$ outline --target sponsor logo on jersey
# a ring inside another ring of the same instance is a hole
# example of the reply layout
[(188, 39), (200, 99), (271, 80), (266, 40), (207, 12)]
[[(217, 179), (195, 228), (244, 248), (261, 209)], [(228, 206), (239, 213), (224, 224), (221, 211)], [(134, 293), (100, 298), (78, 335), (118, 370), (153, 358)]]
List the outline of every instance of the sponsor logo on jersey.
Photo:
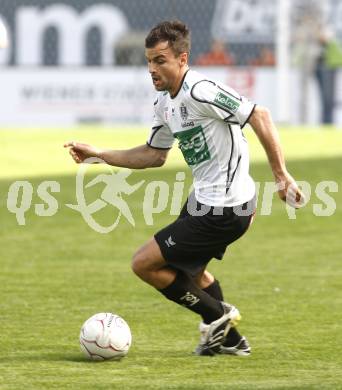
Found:
[(189, 166), (193, 166), (198, 164), (211, 158), (205, 135), (202, 126), (197, 126), (197, 127), (190, 129), (178, 132), (174, 134), (179, 141), (179, 147), (183, 154), (185, 160)]
[(225, 109), (227, 109), (230, 111), (228, 112), (236, 113), (240, 105), (240, 103), (236, 100), (229, 96), (221, 92), (218, 92), (214, 100), (215, 103), (217, 103), (217, 105)]
[(194, 127), (195, 125), (193, 121), (189, 121), (191, 122), (184, 122), (181, 124), (182, 128), (188, 127), (192, 127), (190, 126)]
[(188, 117), (188, 112), (187, 108), (184, 104), (183, 102), (180, 106), (180, 114), (183, 121), (186, 121)]

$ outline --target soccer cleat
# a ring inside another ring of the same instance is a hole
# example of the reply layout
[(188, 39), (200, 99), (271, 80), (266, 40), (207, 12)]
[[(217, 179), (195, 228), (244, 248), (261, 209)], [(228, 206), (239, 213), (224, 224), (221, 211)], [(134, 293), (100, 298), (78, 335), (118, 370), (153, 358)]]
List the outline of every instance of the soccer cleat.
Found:
[(220, 349), (222, 344), (225, 340), (226, 336), (229, 331), (231, 327), (235, 327), (241, 318), (240, 314), (237, 308), (233, 306), (226, 303), (222, 302), (224, 313), (220, 318), (207, 325), (202, 322), (200, 325), (200, 329), (201, 337), (200, 342), (194, 352), (197, 355), (204, 355), (211, 356), (215, 354), (220, 353)]
[(203, 322), (200, 322), (199, 326), (200, 336), (200, 341), (193, 353), (197, 355), (201, 355), (201, 352), (205, 343), (205, 342), (210, 325)]
[(238, 344), (235, 346), (227, 347), (223, 345), (220, 346), (219, 354), (223, 354), (239, 356), (249, 356), (251, 353), (251, 348), (246, 338), (242, 337)]

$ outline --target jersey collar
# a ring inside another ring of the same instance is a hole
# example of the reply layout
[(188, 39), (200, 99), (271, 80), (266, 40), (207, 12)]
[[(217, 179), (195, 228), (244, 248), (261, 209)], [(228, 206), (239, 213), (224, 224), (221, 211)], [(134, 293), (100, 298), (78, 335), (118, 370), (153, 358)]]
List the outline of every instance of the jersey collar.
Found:
[(188, 69), (184, 74), (180, 84), (179, 88), (175, 94), (176, 95), (171, 96), (170, 94), (171, 99), (175, 99), (177, 96), (182, 87), (186, 76), (190, 69)]

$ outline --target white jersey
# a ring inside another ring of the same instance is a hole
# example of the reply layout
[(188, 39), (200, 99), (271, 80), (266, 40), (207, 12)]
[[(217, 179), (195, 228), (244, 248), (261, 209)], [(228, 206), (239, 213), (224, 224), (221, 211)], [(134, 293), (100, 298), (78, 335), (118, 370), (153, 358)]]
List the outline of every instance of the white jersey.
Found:
[(242, 129), (253, 112), (255, 105), (232, 89), (209, 79), (197, 72), (189, 70), (185, 76), (178, 94), (172, 98), (168, 92), (159, 92), (154, 106), (155, 112), (152, 130), (147, 144), (152, 148), (170, 149), (176, 137), (185, 160), (191, 169), (194, 179), (195, 197), (199, 202), (209, 206), (230, 207), (242, 204), (252, 199), (255, 193), (255, 185), (249, 174), (249, 154), (247, 141), (242, 133)]

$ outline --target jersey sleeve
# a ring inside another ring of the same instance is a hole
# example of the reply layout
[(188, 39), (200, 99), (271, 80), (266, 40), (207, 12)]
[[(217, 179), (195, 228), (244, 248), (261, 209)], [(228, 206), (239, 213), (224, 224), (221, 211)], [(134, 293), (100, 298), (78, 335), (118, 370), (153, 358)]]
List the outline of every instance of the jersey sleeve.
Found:
[(209, 80), (202, 80), (192, 87), (191, 94), (197, 109), (201, 114), (215, 119), (219, 119), (232, 124), (239, 124), (242, 128), (247, 123), (254, 110), (256, 105), (244, 97), (239, 95), (235, 90), (226, 86), (219, 85)]
[(152, 127), (149, 138), (148, 137), (147, 143), (150, 147), (158, 149), (171, 149), (174, 142), (174, 138), (171, 131), (167, 125), (161, 118), (158, 112), (158, 108), (155, 105), (153, 122)]

